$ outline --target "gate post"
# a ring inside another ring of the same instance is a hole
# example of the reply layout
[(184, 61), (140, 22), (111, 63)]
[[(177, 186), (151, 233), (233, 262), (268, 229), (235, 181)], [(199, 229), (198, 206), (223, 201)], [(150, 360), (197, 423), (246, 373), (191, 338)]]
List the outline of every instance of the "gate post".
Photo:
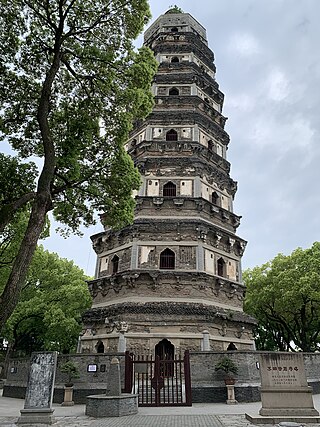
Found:
[(184, 354), (184, 363), (185, 383), (186, 402), (186, 406), (192, 406), (192, 400), (191, 381), (190, 362), (190, 355), (189, 350), (186, 350)]
[(155, 358), (154, 378), (155, 399), (155, 405), (158, 406), (160, 405), (160, 392), (159, 381), (161, 376), (160, 367), (160, 358), (157, 354)]
[(126, 351), (125, 354), (125, 381), (123, 393), (132, 393), (133, 381), (133, 355), (128, 352), (130, 351)]

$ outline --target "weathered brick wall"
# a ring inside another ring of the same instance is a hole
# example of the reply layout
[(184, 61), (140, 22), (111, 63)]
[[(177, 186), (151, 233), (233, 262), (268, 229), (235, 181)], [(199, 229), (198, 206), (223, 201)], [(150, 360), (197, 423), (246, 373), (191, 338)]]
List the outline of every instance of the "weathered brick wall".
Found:
[[(105, 392), (108, 379), (108, 375), (110, 367), (110, 363), (113, 357), (118, 357), (120, 361), (122, 387), (124, 384), (124, 357), (123, 353), (109, 353), (107, 354), (85, 354), (59, 355), (55, 380), (54, 402), (59, 403), (63, 402), (64, 385), (67, 381), (67, 375), (60, 372), (59, 368), (65, 361), (72, 361), (78, 366), (81, 378), (72, 380), (74, 384), (74, 399), (76, 403), (85, 403), (87, 395), (97, 394)], [(24, 398), (28, 376), (30, 363), (29, 359), (10, 359), (6, 382), (4, 388), (3, 395), (9, 397)], [(88, 365), (96, 365), (97, 369), (96, 372), (88, 372)]]
[[(227, 354), (224, 352), (191, 352), (190, 356), (191, 368), (191, 375), (193, 395), (193, 402), (221, 402), (226, 400), (226, 389), (224, 385), (223, 373), (215, 371), (215, 366), (219, 359)], [(238, 367), (237, 379), (235, 389), (236, 399), (239, 401), (256, 401), (260, 400), (260, 376), (257, 363), (259, 359), (259, 354), (266, 352), (250, 351), (236, 351), (227, 353), (228, 357), (233, 360)], [(304, 358), (306, 373), (309, 385), (312, 386), (314, 393), (320, 393), (320, 353), (303, 353)]]
[[(215, 371), (215, 366), (219, 359), (226, 355), (234, 361), (239, 369), (235, 388), (236, 398), (239, 402), (244, 401), (260, 401), (260, 377), (257, 365), (259, 354), (264, 352), (245, 351), (225, 352), (198, 352), (192, 351), (190, 355), (190, 360), (192, 388), (192, 402), (222, 402), (226, 400), (226, 389), (223, 379), (223, 374)], [(124, 353), (106, 353), (104, 354), (88, 354), (62, 355), (58, 357), (58, 367), (56, 375), (54, 401), (60, 404), (63, 400), (63, 388), (67, 377), (59, 371), (59, 366), (67, 360), (71, 360), (79, 366), (81, 377), (74, 380), (74, 399), (76, 403), (85, 403), (87, 395), (103, 393), (106, 388), (110, 363), (113, 357), (120, 357), (122, 385), (124, 381)], [(24, 398), (29, 369), (29, 359), (11, 359), (3, 396)], [(320, 393), (320, 353), (303, 353), (308, 382), (313, 388), (314, 393)], [(97, 372), (87, 372), (88, 365), (97, 365)]]

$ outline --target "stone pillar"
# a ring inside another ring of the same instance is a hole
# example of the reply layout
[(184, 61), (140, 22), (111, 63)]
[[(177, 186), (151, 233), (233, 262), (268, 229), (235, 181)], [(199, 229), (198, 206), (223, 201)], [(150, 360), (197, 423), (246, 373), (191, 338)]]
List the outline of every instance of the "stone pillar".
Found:
[(126, 339), (124, 335), (124, 332), (120, 332), (119, 336), (118, 345), (118, 352), (125, 352), (126, 350)]
[(193, 129), (193, 140), (197, 142), (201, 141), (200, 140), (199, 132), (199, 128), (198, 125), (195, 125)]
[(109, 396), (120, 396), (121, 394), (120, 368), (119, 359), (115, 357), (111, 360), (107, 387), (106, 391), (106, 395)]
[[(149, 126), (147, 126), (146, 129), (146, 139), (147, 141), (151, 141), (152, 139), (152, 128)], [(152, 89), (153, 91), (154, 93), (156, 89), (156, 85), (153, 85)], [(156, 95), (155, 93), (152, 94)]]
[(132, 245), (131, 254), (131, 262), (130, 269), (133, 270), (137, 269), (138, 255), (138, 247), (137, 242), (133, 241)]
[(234, 385), (226, 385), (227, 389), (227, 399), (226, 403), (229, 404), (236, 404), (238, 403), (235, 397)]
[(64, 400), (61, 405), (62, 406), (72, 406), (74, 405), (73, 396), (73, 386), (65, 386), (64, 389)]
[(204, 271), (204, 249), (202, 243), (199, 243), (198, 241), (197, 252), (196, 267), (198, 271)]
[(203, 334), (202, 343), (202, 351), (209, 351), (211, 350), (210, 345), (209, 336), (209, 332), (206, 330), (205, 330), (201, 333)]
[(200, 177), (195, 177), (194, 182), (194, 197), (196, 198), (201, 197), (201, 182)]

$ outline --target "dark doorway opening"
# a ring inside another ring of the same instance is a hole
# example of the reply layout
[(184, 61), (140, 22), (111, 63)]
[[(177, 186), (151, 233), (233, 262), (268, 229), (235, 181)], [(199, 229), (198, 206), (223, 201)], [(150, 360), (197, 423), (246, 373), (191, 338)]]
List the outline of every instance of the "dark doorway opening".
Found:
[(177, 88), (173, 88), (169, 90), (169, 96), (175, 96), (179, 95), (179, 90)]
[(116, 274), (118, 272), (119, 264), (119, 258), (116, 254), (112, 259), (111, 261), (112, 265), (112, 274)]
[(155, 354), (156, 358), (158, 356), (160, 360), (160, 372), (161, 376), (166, 377), (172, 377), (174, 374), (174, 366), (172, 362), (174, 359), (174, 346), (169, 340), (165, 339), (164, 339), (158, 343), (155, 347)]
[(177, 132), (173, 129), (169, 130), (166, 134), (166, 141), (176, 141), (178, 140), (178, 136)]
[(101, 342), (98, 342), (97, 347), (96, 345), (97, 353), (104, 353), (104, 346), (103, 342), (99, 341)]
[(172, 182), (170, 181), (164, 185), (163, 188), (163, 197), (175, 197), (176, 195), (176, 185)]
[(224, 262), (223, 258), (219, 258), (217, 262), (217, 274), (222, 277), (225, 277), (226, 273), (226, 269), (225, 260)]
[(175, 253), (171, 250), (167, 248), (160, 254), (160, 269), (166, 269), (168, 270), (175, 269)]

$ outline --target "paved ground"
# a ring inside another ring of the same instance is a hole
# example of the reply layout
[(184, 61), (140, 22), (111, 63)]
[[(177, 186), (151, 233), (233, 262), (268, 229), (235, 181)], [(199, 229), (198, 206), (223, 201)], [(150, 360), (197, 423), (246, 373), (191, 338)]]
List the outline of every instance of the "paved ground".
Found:
[[(139, 412), (137, 415), (118, 418), (110, 418), (96, 419), (85, 416), (85, 405), (76, 405), (72, 407), (63, 407), (59, 405), (53, 405), (56, 420), (55, 427), (246, 427), (253, 426), (244, 417), (244, 413), (257, 414), (261, 406), (260, 402), (234, 405), (218, 404), (195, 404), (191, 407), (149, 408), (139, 408)], [(19, 399), (7, 398), (0, 396), (0, 427), (15, 427), (15, 423), (20, 415), (20, 409), (23, 409), (24, 401)], [(314, 395), (314, 402), (316, 409), (320, 412), (320, 395)], [(319, 427), (319, 424), (308, 424), (308, 427)], [(271, 427), (271, 425), (263, 425), (266, 427)]]

